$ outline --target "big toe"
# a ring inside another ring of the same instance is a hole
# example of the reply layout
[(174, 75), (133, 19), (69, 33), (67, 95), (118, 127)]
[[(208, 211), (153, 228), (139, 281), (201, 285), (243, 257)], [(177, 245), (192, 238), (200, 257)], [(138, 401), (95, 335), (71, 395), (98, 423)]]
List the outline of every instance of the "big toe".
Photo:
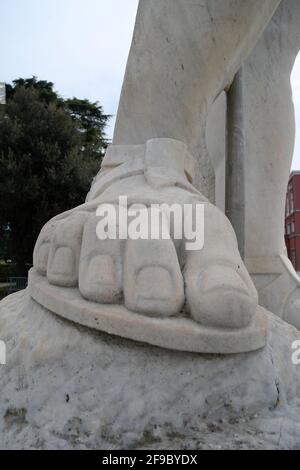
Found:
[(239, 274), (237, 270), (229, 266), (221, 266), (215, 265), (203, 270), (199, 275), (190, 276), (186, 280), (186, 286), (187, 298), (191, 314), (195, 320), (204, 325), (213, 327), (230, 328), (243, 328), (248, 326), (251, 322), (255, 314), (258, 302), (256, 296), (251, 293)]

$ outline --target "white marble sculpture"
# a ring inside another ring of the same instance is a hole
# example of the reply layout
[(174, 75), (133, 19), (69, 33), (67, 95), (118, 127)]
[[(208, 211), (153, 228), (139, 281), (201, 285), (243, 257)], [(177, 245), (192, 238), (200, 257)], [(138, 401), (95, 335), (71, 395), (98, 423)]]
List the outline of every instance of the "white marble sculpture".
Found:
[[(299, 44), (297, 24), (300, 12), (298, 0), (141, 0), (122, 92), (113, 143), (109, 148), (84, 204), (54, 218), (41, 230), (34, 252), (34, 267), (30, 273), (28, 290), (9, 296), (0, 303), (0, 336), (7, 348), (7, 364), (0, 368), (0, 439), (2, 448), (75, 449), (100, 449), (275, 448), (294, 449), (300, 447), (300, 362), (299, 331), (264, 308), (268, 309), (299, 327), (297, 309), (299, 282), (284, 255), (282, 227), (285, 185), (289, 170), (293, 137), (289, 76)], [(151, 204), (204, 205), (204, 247), (190, 252), (184, 240), (176, 239), (171, 224), (170, 239), (126, 240), (121, 237), (102, 241), (98, 238), (96, 209), (108, 203), (119, 210), (119, 196), (127, 196), (129, 204), (144, 204), (147, 215)], [(241, 258), (234, 230), (224, 214), (225, 95), (242, 64), (244, 72), (246, 187), (245, 196), (246, 214), (245, 266)]]
[[(194, 2), (141, 0), (121, 97), (113, 144), (108, 150), (100, 172), (93, 184), (85, 204), (53, 219), (41, 231), (34, 251), (34, 268), (30, 275), (30, 293), (35, 300), (50, 310), (72, 320), (110, 333), (175, 349), (203, 352), (228, 353), (254, 350), (265, 345), (266, 325), (263, 311), (258, 305), (257, 292), (239, 254), (235, 234), (227, 218), (192, 185), (193, 180), (197, 185), (202, 170), (197, 159), (197, 152), (205, 151), (205, 133), (207, 116), (217, 96), (230, 85), (235, 74), (255, 45), (279, 3), (279, 0), (243, 2), (237, 0)], [(96, 235), (97, 218), (95, 212), (99, 205), (106, 203), (117, 204), (119, 196), (127, 195), (129, 203), (195, 204), (199, 201), (205, 205), (205, 238), (203, 250), (187, 252), (176, 240), (99, 240)]]

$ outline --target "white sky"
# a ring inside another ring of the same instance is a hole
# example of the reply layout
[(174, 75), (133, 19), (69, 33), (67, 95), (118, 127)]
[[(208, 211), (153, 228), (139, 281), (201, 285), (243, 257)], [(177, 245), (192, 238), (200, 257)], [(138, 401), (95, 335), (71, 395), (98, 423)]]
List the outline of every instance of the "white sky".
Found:
[[(122, 82), (131, 41), (138, 0), (0, 0), (0, 17), (1, 21), (0, 34), (1, 55), (0, 82), (10, 82), (15, 78), (35, 75), (39, 78), (54, 82), (56, 90), (64, 97), (88, 98), (93, 101), (99, 101), (107, 114), (116, 114)], [(111, 136), (114, 123), (112, 119), (109, 132)]]
[[(35, 74), (38, 78), (54, 82), (56, 90), (64, 97), (88, 98), (93, 101), (99, 101), (106, 113), (115, 115), (117, 107), (133, 29), (138, 0), (0, 0), (0, 15), (1, 23), (0, 34), (1, 56), (0, 81), (9, 82), (18, 77), (29, 77)], [(293, 169), (300, 169), (300, 55), (296, 62), (292, 77), (297, 126), (297, 133)], [(115, 119), (112, 119), (108, 133), (111, 138)]]

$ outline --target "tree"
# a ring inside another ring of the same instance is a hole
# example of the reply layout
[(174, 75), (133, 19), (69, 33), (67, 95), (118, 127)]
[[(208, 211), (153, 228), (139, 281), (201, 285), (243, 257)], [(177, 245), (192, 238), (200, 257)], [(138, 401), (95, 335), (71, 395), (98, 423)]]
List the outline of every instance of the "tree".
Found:
[(92, 103), (87, 100), (80, 100), (76, 98), (65, 100), (64, 104), (65, 108), (69, 113), (78, 130), (81, 132), (84, 145), (83, 152), (89, 155), (93, 154), (96, 156), (101, 156), (103, 151), (103, 143), (105, 140), (105, 135), (104, 130), (107, 122), (108, 116), (104, 114), (101, 106), (99, 106), (98, 102)]
[(2, 256), (14, 260), (18, 268), (18, 275), (26, 275), (26, 263), (31, 263), (34, 244), (41, 228), (52, 216), (83, 203), (93, 177), (99, 169), (106, 146), (105, 127), (109, 117), (104, 114), (98, 103), (91, 103), (87, 100), (63, 100), (53, 89), (53, 82), (39, 81), (34, 77), (30, 79), (19, 79), (14, 81), (12, 85), (7, 86), (7, 104), (0, 106), (0, 240)]

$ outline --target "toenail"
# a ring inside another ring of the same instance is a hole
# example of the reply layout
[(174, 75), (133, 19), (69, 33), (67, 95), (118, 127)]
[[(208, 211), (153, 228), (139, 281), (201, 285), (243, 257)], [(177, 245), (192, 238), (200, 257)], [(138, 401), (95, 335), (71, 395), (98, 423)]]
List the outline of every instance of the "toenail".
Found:
[(70, 247), (59, 247), (56, 251), (52, 262), (50, 266), (50, 270), (52, 275), (67, 276), (73, 275), (75, 270), (75, 257), (73, 251)]
[(47, 271), (47, 266), (49, 253), (50, 247), (50, 243), (45, 243), (40, 246), (36, 259), (36, 268), (41, 274), (45, 276)]
[(106, 285), (111, 285), (116, 283), (115, 264), (113, 258), (109, 255), (98, 255), (93, 258), (90, 262), (87, 272), (87, 278), (88, 276), (87, 282), (93, 282), (93, 283), (97, 282)]

